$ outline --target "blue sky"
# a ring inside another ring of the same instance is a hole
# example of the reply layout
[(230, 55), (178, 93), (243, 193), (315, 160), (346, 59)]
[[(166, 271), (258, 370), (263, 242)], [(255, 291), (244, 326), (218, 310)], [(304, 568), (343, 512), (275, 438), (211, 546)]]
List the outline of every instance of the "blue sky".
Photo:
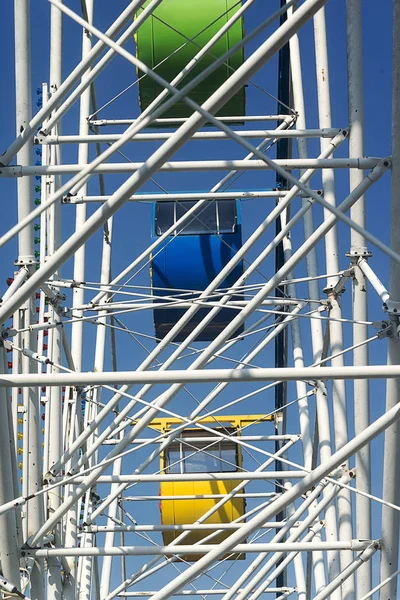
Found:
[[(365, 156), (382, 156), (390, 155), (391, 105), (391, 1), (383, 0), (378, 4), (372, 0), (363, 0), (365, 103)], [(330, 0), (327, 5), (327, 11), (333, 127), (347, 126), (346, 55), (345, 44), (345, 0)], [(113, 249), (113, 275), (150, 244), (151, 205), (129, 203), (115, 216), (115, 235)], [(5, 150), (14, 137), (15, 122), (14, 101), (13, 18), (12, 2), (4, 2), (0, 24), (0, 60), (3, 84), (0, 100), (0, 131), (1, 151)], [(32, 72), (33, 106), (36, 111), (36, 88), (48, 79), (49, 55), (49, 4), (44, 0), (32, 2)], [(389, 239), (390, 177), (388, 173), (371, 190), (367, 197), (369, 230), (388, 243)], [(313, 49), (312, 24), (307, 24), (300, 35), (308, 128), (318, 127), (318, 120)], [(99, 107), (135, 79), (134, 69), (118, 56), (97, 81), (96, 88)], [(214, 143), (188, 144), (174, 159), (205, 158), (241, 158), (246, 152), (228, 142)], [(222, 175), (217, 173), (208, 175), (159, 175), (156, 180), (169, 191), (203, 191), (210, 188)], [(65, 19), (63, 76), (67, 75), (80, 58), (81, 33), (78, 26)], [(16, 221), (16, 181), (0, 179), (0, 185), (3, 208), (0, 232), (4, 232)], [(99, 114), (104, 118), (128, 118), (138, 115), (137, 91), (135, 87)], [(118, 368), (123, 369), (135, 368), (145, 356), (143, 350), (125, 336), (118, 334)], [(242, 202), (242, 218), (245, 239), (269, 211), (269, 206), (256, 201)], [(103, 32), (127, 4), (126, 0), (115, 0), (111, 3), (97, 0), (95, 24)], [(247, 114), (276, 113), (275, 101), (250, 87), (247, 96)], [(87, 246), (87, 281), (99, 281), (101, 234), (97, 233)], [(0, 264), (0, 294), (5, 288), (5, 278), (12, 276), (17, 250), (15, 242), (3, 248)], [(273, 173), (244, 174), (233, 189), (250, 189), (274, 186)], [(277, 0), (266, 2), (259, 1), (246, 17), (245, 26), (247, 31), (279, 5)], [(254, 79), (269, 92), (276, 94), (276, 61), (272, 60)], [(153, 335), (151, 312), (125, 320), (133, 330)], [(85, 327), (85, 370), (93, 369), (94, 326)], [(388, 284), (388, 260), (374, 248), (371, 265), (380, 275), (384, 283)], [(243, 404), (243, 412), (262, 412), (272, 409), (273, 395)], [(372, 416), (376, 418), (383, 411), (384, 387), (374, 383), (371, 407)], [(125, 149), (131, 160), (145, 160), (156, 147), (153, 143)], [(345, 227), (339, 226), (340, 264), (343, 269), (347, 266), (346, 252), (349, 248), (349, 233)], [(74, 228), (74, 208), (66, 205), (63, 210), (63, 235), (65, 240)], [(78, 105), (64, 118), (63, 133), (77, 133)], [(341, 201), (348, 194), (348, 174), (344, 172), (337, 177), (337, 201)], [(380, 363), (384, 361), (386, 346), (382, 340), (371, 347), (371, 362)], [(371, 293), (371, 321), (383, 318), (379, 300)], [(381, 445), (377, 443), (374, 467), (377, 475), (375, 492), (379, 494), (380, 478)], [(115, 175), (106, 180), (106, 193), (112, 193), (124, 178)], [(77, 157), (76, 146), (64, 150), (64, 162), (75, 163)], [(344, 298), (344, 316), (351, 317), (351, 291), (349, 287)], [(303, 241), (302, 225), (293, 230), (293, 244), (296, 249)], [(253, 279), (259, 282), (270, 275), (274, 263), (271, 259), (262, 268), (263, 277)], [(239, 358), (250, 346), (242, 342), (232, 353), (232, 358)], [(137, 284), (149, 286), (148, 268), (137, 277)], [(155, 506), (149, 512), (144, 512), (141, 522), (157, 518)], [(325, 272), (323, 245), (318, 250), (321, 274)], [(182, 410), (182, 395), (171, 403), (171, 410)], [(314, 141), (309, 144), (310, 156), (318, 156), (318, 144)], [(262, 41), (260, 35), (245, 52), (247, 56)], [(249, 261), (263, 248), (264, 240), (253, 248)], [(69, 0), (67, 5), (79, 12), (79, 0)], [(271, 353), (264, 353), (261, 364), (268, 365), (272, 359)], [(248, 390), (251, 386), (242, 386), (233, 393), (233, 398)], [(71, 277), (72, 271), (70, 262), (63, 271), (64, 277)], [(90, 194), (98, 193), (97, 180), (90, 184)], [(336, 156), (347, 156), (348, 149), (345, 143)], [(350, 344), (350, 326), (346, 326), (344, 340)], [(318, 225), (323, 217), (318, 207), (314, 216)], [(204, 394), (205, 387), (193, 386), (194, 393)], [(156, 191), (156, 187), (150, 182), (143, 187), (147, 191)], [(304, 265), (300, 265), (295, 275), (305, 275)], [(288, 426), (296, 427), (296, 418), (292, 416)], [(306, 362), (311, 363), (311, 353), (306, 349)], [(134, 53), (133, 40), (125, 47)], [(226, 402), (232, 395), (229, 390), (222, 398)], [(289, 399), (296, 391), (289, 385)], [(349, 424), (351, 430), (353, 418), (349, 409)], [(312, 185), (319, 188), (318, 175)], [(292, 458), (300, 461), (300, 456), (294, 452)], [(183, 361), (179, 368), (187, 365), (190, 361)], [(89, 214), (97, 207), (90, 205)], [(109, 358), (105, 368), (111, 368)], [(215, 366), (227, 366), (221, 361)]]

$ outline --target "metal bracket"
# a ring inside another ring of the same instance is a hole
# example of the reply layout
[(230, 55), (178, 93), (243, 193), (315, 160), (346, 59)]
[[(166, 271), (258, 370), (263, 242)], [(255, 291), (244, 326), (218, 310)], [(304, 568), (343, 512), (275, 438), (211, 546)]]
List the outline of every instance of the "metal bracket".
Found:
[(347, 280), (354, 277), (354, 268), (350, 268), (342, 272), (338, 281), (334, 287), (327, 287), (322, 290), (326, 295), (332, 294), (336, 297), (345, 292), (345, 285)]
[(17, 330), (7, 328), (9, 329), (4, 329), (1, 335), (2, 339), (5, 340), (9, 338), (14, 337), (17, 335)]
[(349, 249), (351, 250), (344, 255), (352, 259), (357, 258), (355, 259), (364, 258), (368, 258), (373, 256), (372, 252), (368, 251), (369, 250), (365, 247), (356, 247)]
[(28, 255), (30, 256), (24, 256), (17, 258), (19, 259), (14, 260), (14, 264), (15, 266), (26, 267), (32, 266), (40, 263), (39, 262), (33, 255)]
[(383, 339), (387, 337), (392, 337), (393, 335), (393, 324), (388, 321), (374, 321), (372, 325), (374, 329), (380, 330), (377, 332), (378, 339)]
[(40, 287), (41, 289), (52, 305), (56, 305), (62, 302), (66, 299), (66, 296), (50, 285), (46, 284), (47, 283), (42, 283)]
[(9, 340), (4, 338), (2, 344), (6, 349), (11, 350), (13, 349), (13, 343)]
[(22, 177), (22, 165), (16, 165), (14, 166), (1, 166), (0, 169), (0, 177), (8, 177), (6, 178), (15, 177)]
[(397, 317), (400, 316), (400, 302), (393, 301), (392, 299), (388, 299), (383, 305), (383, 310), (389, 314), (393, 315)]
[(51, 485), (55, 482), (55, 478), (54, 474), (50, 471), (49, 471), (44, 475), (43, 480), (43, 484), (46, 485)]

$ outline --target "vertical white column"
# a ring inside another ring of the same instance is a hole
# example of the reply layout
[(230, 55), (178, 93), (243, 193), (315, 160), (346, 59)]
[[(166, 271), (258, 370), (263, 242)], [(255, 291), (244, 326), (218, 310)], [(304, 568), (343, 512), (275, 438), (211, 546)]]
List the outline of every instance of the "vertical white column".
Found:
[[(26, 128), (32, 117), (31, 90), (31, 71), (30, 24), (30, 0), (14, 0), (15, 22), (15, 67), (16, 89), (16, 124), (17, 136)], [(23, 472), (24, 480), (24, 489), (28, 495), (37, 491), (41, 488), (42, 471), (40, 434), (41, 430), (39, 397), (37, 388), (27, 387), (22, 389), (22, 400), (24, 408), (23, 430), (24, 438)], [(30, 276), (34, 272), (35, 265), (33, 226), (29, 226), (20, 232), (18, 238), (18, 254), (17, 265), (28, 267)], [(35, 498), (27, 504), (23, 524), (24, 534), (28, 537), (37, 531), (44, 522), (42, 498)], [(19, 179), (17, 183), (18, 199), (18, 220), (25, 218), (33, 208), (33, 180), (27, 177)], [(31, 597), (35, 600), (44, 596), (43, 561), (35, 561), (31, 574)], [(23, 326), (28, 327), (36, 321), (35, 298), (29, 298), (21, 308), (20, 315), (23, 320)], [(17, 163), (28, 165), (32, 163), (32, 144), (26, 144), (17, 155)], [(21, 336), (22, 345), (34, 350), (36, 345), (36, 336), (28, 331)], [(36, 370), (36, 365), (27, 357), (23, 355), (21, 363), (22, 373), (28, 373)]]
[[(83, 323), (78, 319), (73, 322), (71, 333), (71, 352), (76, 371), (82, 371), (83, 339)], [(88, 135), (89, 127), (87, 119), (90, 114), (90, 105), (91, 101), (90, 86), (80, 96), (80, 110), (79, 135)], [(77, 538), (78, 503), (67, 512), (66, 521), (65, 545), (75, 545)], [(74, 280), (79, 281), (85, 281), (85, 245), (82, 245), (74, 255)], [(70, 557), (68, 561), (70, 569), (69, 586), (64, 588), (64, 594), (67, 600), (72, 600), (76, 594), (76, 558)], [(73, 290), (72, 304), (74, 315), (79, 316), (84, 313), (74, 308), (84, 303), (84, 290), (78, 287)], [(82, 60), (86, 58), (92, 47), (92, 35), (82, 29)], [(86, 220), (86, 204), (76, 205), (76, 213), (75, 227), (78, 231), (84, 224)], [(81, 396), (79, 392), (73, 397), (77, 399), (75, 405), (71, 406), (70, 419), (74, 422), (80, 419), (81, 411)], [(78, 149), (78, 165), (87, 164), (89, 160), (89, 144), (79, 144)], [(93, 23), (94, 0), (86, 0), (85, 5), (87, 12), (85, 16), (89, 23)], [(83, 185), (78, 194), (87, 195), (87, 185)], [(81, 78), (83, 82), (88, 75), (90, 70)], [(72, 421), (69, 426), (74, 427)]]
[[(325, 9), (323, 8), (314, 16), (314, 25), (319, 122), (321, 128), (331, 127), (331, 107)], [(334, 287), (337, 281), (336, 277), (328, 275), (339, 271), (337, 228), (333, 227), (327, 234), (325, 240), (327, 275), (327, 291), (330, 304), (330, 315), (332, 319), (329, 324), (331, 354), (337, 354), (343, 350), (343, 339), (342, 324), (336, 320), (341, 318), (340, 298), (334, 292)], [(345, 384), (343, 380), (332, 382), (332, 390), (335, 442), (335, 447), (337, 451), (348, 442), (347, 412)], [(349, 490), (341, 490), (338, 496), (338, 519), (340, 540), (352, 540), (351, 499)], [(322, 173), (322, 180), (325, 200), (334, 205), (336, 204), (334, 171), (330, 169), (324, 169)], [(355, 596), (355, 588), (354, 575), (351, 575), (343, 584), (342, 594), (343, 600), (353, 600)], [(340, 566), (342, 570), (353, 562), (353, 553), (347, 550), (340, 552)], [(331, 360), (332, 366), (344, 366), (344, 361), (343, 355)], [(328, 140), (321, 138), (321, 150), (327, 145)], [(330, 211), (325, 210), (325, 219)], [(340, 593), (339, 587), (335, 595)]]
[[(102, 259), (101, 279), (100, 280), (102, 284), (108, 284), (111, 279), (111, 264), (112, 232), (113, 218), (107, 222), (104, 232)], [(94, 371), (99, 372), (104, 370), (105, 349), (107, 328), (104, 326), (98, 326), (96, 334), (96, 342), (94, 366)], [(104, 556), (102, 564), (100, 588), (102, 598), (107, 596), (109, 592), (112, 563), (112, 556)], [(90, 411), (90, 420), (94, 419), (97, 413), (97, 408), (98, 404), (101, 400), (102, 388), (97, 386), (93, 391), (93, 401), (88, 408)], [(93, 563), (92, 559), (87, 558), (83, 561), (82, 576), (88, 579), (87, 573), (92, 571)], [(109, 510), (109, 517), (116, 517), (117, 513), (118, 503), (116, 498), (111, 504)], [(114, 533), (109, 531), (106, 535), (104, 545), (107, 546), (114, 546)], [(119, 459), (113, 463), (113, 474), (117, 475), (121, 473), (122, 463), (122, 459)], [(106, 324), (107, 320), (107, 311), (100, 311), (98, 317), (98, 322)], [(82, 586), (80, 591), (79, 600), (87, 600), (86, 594), (88, 588), (88, 584), (84, 587)], [(93, 434), (89, 439), (88, 446), (96, 439), (97, 435)], [(97, 458), (97, 451), (88, 463), (93, 464)], [(92, 543), (89, 537), (93, 534), (87, 534), (88, 537), (84, 537), (86, 543)], [(118, 487), (118, 483), (111, 486), (111, 493)], [(106, 296), (105, 301), (109, 298)]]
[[(60, 387), (51, 387), (48, 391), (48, 400), (46, 414), (46, 427), (48, 431), (48, 446), (47, 459), (49, 468), (58, 461), (63, 449), (62, 408), (62, 392)], [(51, 5), (50, 20), (50, 65), (49, 88), (50, 97), (55, 94), (62, 84), (62, 54), (63, 24), (62, 13), (55, 7)], [(61, 244), (61, 203), (56, 203), (47, 212), (46, 217), (48, 256), (52, 256), (57, 250)], [(49, 600), (61, 600), (62, 594), (62, 586), (61, 565), (58, 559), (53, 558), (47, 562), (48, 575), (47, 584), (47, 594)], [(48, 342), (48, 355), (57, 365), (62, 363), (62, 345), (61, 332), (59, 328), (50, 328)], [(61, 502), (62, 488), (54, 490), (48, 494), (48, 510), (50, 515), (57, 510)], [(50, 164), (61, 164), (61, 147), (55, 146), (51, 151), (49, 159)], [(56, 307), (49, 307), (49, 314), (50, 320), (60, 320)], [(57, 177), (49, 182), (51, 193), (58, 189), (60, 181)], [(60, 540), (62, 534), (61, 523), (55, 526), (54, 532), (56, 539)], [(54, 373), (60, 371), (52, 365), (48, 370)], [(52, 133), (60, 133), (60, 124)], [(55, 279), (60, 275), (59, 271), (54, 274)]]
[[(304, 99), (301, 56), (298, 36), (294, 35), (290, 41), (292, 86), (294, 107), (297, 113), (297, 128), (306, 130), (305, 104)], [(332, 453), (332, 444), (331, 440), (329, 408), (325, 385), (321, 382), (318, 386), (316, 392), (316, 397), (318, 432), (318, 439), (321, 463), (328, 459)], [(310, 319), (311, 340), (314, 363), (318, 363), (322, 356), (323, 338), (322, 322), (319, 318)], [(326, 586), (326, 577), (323, 556), (321, 552), (313, 552), (312, 557), (314, 573), (314, 581), (316, 594)], [(331, 503), (327, 508), (325, 516), (326, 522), (326, 536), (329, 541), (337, 541), (337, 516), (335, 503)], [(318, 279), (310, 279), (308, 285), (310, 301), (310, 308), (317, 308), (319, 305), (320, 295)], [(307, 275), (311, 278), (316, 278), (318, 274), (318, 268), (316, 251), (314, 247), (306, 256)], [(328, 573), (331, 578), (335, 577), (339, 571), (339, 557), (337, 551), (330, 551), (327, 558)], [(312, 209), (305, 213), (303, 220), (305, 240), (315, 231)], [(300, 158), (308, 158), (307, 138), (297, 138), (298, 154)], [(311, 582), (309, 579), (307, 587), (308, 598), (311, 598)], [(302, 198), (302, 204), (308, 203), (310, 199)], [(337, 592), (335, 598), (341, 596)], [(316, 536), (320, 538), (319, 531)], [(311, 574), (309, 570), (307, 575)]]
[[(347, 53), (349, 122), (349, 158), (364, 156), (364, 104), (362, 46), (362, 0), (346, 0)], [(362, 271), (356, 265), (361, 256), (367, 259), (368, 253), (364, 237), (351, 229), (351, 240), (350, 257), (355, 269), (355, 276), (353, 280), (353, 321), (368, 321), (367, 289), (367, 281)], [(369, 394), (369, 381), (366, 379), (354, 380), (354, 404), (355, 436), (368, 426), (370, 421)], [(357, 494), (355, 499), (356, 503), (356, 535), (358, 539), (371, 539), (371, 504), (369, 499)], [(367, 445), (356, 454), (356, 488), (365, 492), (370, 492), (370, 447)], [(370, 591), (372, 584), (372, 565), (370, 559), (361, 565), (357, 573), (357, 597), (361, 598)], [(365, 199), (363, 195), (352, 208), (350, 212), (351, 218), (362, 227), (366, 226), (365, 209)], [(368, 338), (368, 325), (354, 324), (353, 329), (353, 345), (361, 343)], [(354, 350), (353, 355), (354, 365), (368, 365), (368, 344)], [(350, 192), (362, 181), (364, 175), (361, 170), (350, 170)]]
[[(392, 108), (392, 181), (390, 227), (391, 248), (396, 251), (400, 251), (400, 0), (393, 0), (393, 43)], [(400, 424), (396, 423), (385, 431), (383, 486), (383, 500), (399, 505), (400, 501)], [(382, 581), (398, 570), (399, 550), (399, 512), (383, 506), (382, 511), (382, 542), (380, 576)], [(390, 269), (390, 296), (395, 302), (400, 302), (400, 266), (391, 260)], [(398, 403), (400, 398), (400, 380), (389, 379), (387, 383), (386, 400), (386, 411)], [(400, 364), (400, 341), (396, 334), (388, 340), (388, 364)], [(398, 597), (396, 576), (391, 581), (380, 589), (380, 600), (394, 600)], [(394, 312), (395, 306), (389, 316), (393, 325), (396, 329), (400, 321)]]
[[(0, 479), (0, 504), (12, 501), (14, 496), (14, 487), (9, 483), (13, 481), (13, 468), (15, 469), (17, 465), (12, 466), (12, 450), (14, 447), (14, 434), (10, 427), (8, 415), (8, 410), (10, 401), (5, 387), (0, 390), (0, 454), (1, 458)], [(2, 573), (4, 576), (20, 589), (19, 556), (18, 540), (17, 533), (16, 509), (0, 516), (0, 557)], [(1, 343), (0, 352), (0, 372), (5, 373), (4, 365), (7, 364), (6, 360), (5, 349)]]
[[(111, 278), (111, 248), (112, 220), (110, 220), (107, 229), (108, 233), (104, 240), (103, 245), (102, 275), (101, 280), (102, 283), (109, 283)], [(100, 584), (100, 591), (101, 597), (105, 597), (109, 594), (112, 565), (112, 556), (106, 556), (103, 560)], [(106, 327), (98, 327), (96, 343), (95, 370), (104, 370), (104, 357), (105, 339)], [(112, 524), (117, 515), (118, 505), (117, 497), (109, 506), (108, 515), (109, 519), (108, 524)], [(104, 545), (107, 547), (113, 546), (115, 534), (112, 532), (107, 532)], [(121, 473), (122, 465), (122, 459), (117, 459), (113, 465), (113, 474), (117, 475)], [(106, 312), (99, 313), (99, 319), (106, 321)], [(118, 484), (111, 486), (111, 495), (119, 487)], [(101, 388), (97, 388), (97, 394), (101, 393)]]
[[(82, 367), (82, 352), (83, 324), (77, 320), (72, 325), (71, 351), (76, 369), (80, 371)], [(89, 127), (87, 119), (90, 114), (90, 85), (82, 94), (80, 98), (80, 108), (79, 135), (89, 135)], [(85, 244), (74, 254), (74, 279), (78, 281), (84, 281), (85, 275)], [(86, 222), (86, 204), (83, 203), (76, 206), (76, 221), (75, 226), (77, 231)], [(82, 60), (85, 60), (92, 47), (92, 39), (91, 35), (83, 29), (82, 36)], [(78, 151), (78, 164), (83, 165), (88, 163), (89, 151), (89, 144), (79, 144)], [(84, 290), (76, 287), (73, 291), (73, 307), (84, 304)], [(86, 17), (89, 23), (93, 24), (93, 8), (94, 0), (86, 0), (85, 4), (87, 11)], [(87, 195), (87, 185), (85, 185), (77, 192), (81, 195)], [(88, 71), (82, 77), (82, 82), (87, 78), (90, 71)], [(74, 315), (83, 314), (74, 308)]]

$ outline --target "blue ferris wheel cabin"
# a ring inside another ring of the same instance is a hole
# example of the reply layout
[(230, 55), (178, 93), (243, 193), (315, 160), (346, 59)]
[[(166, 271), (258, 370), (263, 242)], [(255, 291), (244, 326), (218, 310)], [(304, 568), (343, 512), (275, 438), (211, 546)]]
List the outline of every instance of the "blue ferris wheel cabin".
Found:
[[(239, 201), (232, 199), (207, 201), (188, 220), (180, 230), (176, 230), (163, 241), (151, 257), (151, 283), (154, 302), (164, 306), (159, 308), (154, 308), (155, 335), (158, 340), (162, 340), (188, 309), (165, 307), (166, 302), (172, 305), (195, 300), (223, 269), (242, 246), (242, 236)], [(153, 210), (153, 227), (152, 236), (155, 240), (173, 226), (197, 202), (193, 201), (164, 201), (155, 203)], [(196, 341), (212, 342), (224, 328), (230, 323), (237, 313), (237, 308), (226, 308), (221, 309), (196, 338)], [(212, 297), (206, 300), (216, 303), (243, 273), (243, 264), (241, 260), (224, 280)], [(175, 342), (182, 342), (209, 313), (211, 308), (201, 307), (174, 339)], [(231, 300), (243, 300), (243, 294), (232, 295)], [(232, 337), (239, 335), (244, 330), (242, 326), (233, 333)]]

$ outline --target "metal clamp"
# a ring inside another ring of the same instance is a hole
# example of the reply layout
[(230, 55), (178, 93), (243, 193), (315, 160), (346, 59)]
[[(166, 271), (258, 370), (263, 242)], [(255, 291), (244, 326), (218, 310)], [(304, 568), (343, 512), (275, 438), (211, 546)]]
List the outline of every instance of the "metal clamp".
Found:
[(388, 299), (383, 305), (383, 310), (389, 314), (396, 316), (400, 316), (400, 302), (397, 302), (391, 299)]

